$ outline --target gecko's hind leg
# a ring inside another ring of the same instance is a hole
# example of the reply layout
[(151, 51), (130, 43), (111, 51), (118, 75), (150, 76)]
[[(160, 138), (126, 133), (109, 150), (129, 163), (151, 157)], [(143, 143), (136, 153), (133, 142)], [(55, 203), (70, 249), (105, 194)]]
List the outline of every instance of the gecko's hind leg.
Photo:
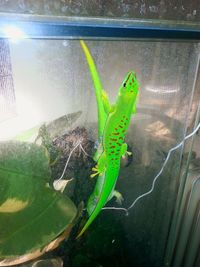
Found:
[(94, 173), (89, 176), (92, 178), (98, 175), (102, 175), (105, 172), (106, 168), (106, 156), (104, 152), (103, 152), (98, 161), (96, 166), (92, 168), (92, 170)]
[(114, 196), (116, 198), (116, 202), (120, 205), (122, 205), (122, 203), (124, 199), (122, 195), (119, 191), (115, 190), (114, 189), (109, 198), (110, 201)]

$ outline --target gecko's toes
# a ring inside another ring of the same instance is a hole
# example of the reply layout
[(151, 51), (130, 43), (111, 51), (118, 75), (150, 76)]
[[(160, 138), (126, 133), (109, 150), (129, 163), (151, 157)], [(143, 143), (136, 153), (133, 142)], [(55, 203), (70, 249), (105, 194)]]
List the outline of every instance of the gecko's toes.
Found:
[(93, 178), (97, 175), (99, 174), (97, 173), (93, 173), (95, 174), (91, 174), (90, 177), (91, 178)]
[(116, 201), (121, 207), (123, 200), (124, 202), (124, 197), (123, 199), (122, 195), (116, 199)]

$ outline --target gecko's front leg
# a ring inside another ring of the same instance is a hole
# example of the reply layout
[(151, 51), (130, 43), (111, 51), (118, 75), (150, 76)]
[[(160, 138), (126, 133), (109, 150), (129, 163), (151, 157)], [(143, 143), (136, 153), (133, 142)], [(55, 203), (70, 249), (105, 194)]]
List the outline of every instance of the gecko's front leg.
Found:
[(127, 153), (128, 156), (132, 155), (132, 152), (127, 151), (128, 145), (125, 143), (123, 143), (121, 147), (121, 149), (120, 154), (122, 158), (125, 158)]

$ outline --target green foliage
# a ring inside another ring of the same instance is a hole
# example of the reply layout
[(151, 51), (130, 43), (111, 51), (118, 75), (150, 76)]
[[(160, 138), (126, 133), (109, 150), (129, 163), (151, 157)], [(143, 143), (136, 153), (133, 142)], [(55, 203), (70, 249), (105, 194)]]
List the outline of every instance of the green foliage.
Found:
[(71, 224), (76, 215), (76, 208), (70, 199), (48, 187), (48, 182), (50, 178), (48, 160), (44, 153), (44, 149), (34, 144), (30, 144), (17, 142), (6, 142), (0, 144), (0, 258), (7, 258), (22, 255), (32, 252), (45, 246), (58, 236), (67, 226)]

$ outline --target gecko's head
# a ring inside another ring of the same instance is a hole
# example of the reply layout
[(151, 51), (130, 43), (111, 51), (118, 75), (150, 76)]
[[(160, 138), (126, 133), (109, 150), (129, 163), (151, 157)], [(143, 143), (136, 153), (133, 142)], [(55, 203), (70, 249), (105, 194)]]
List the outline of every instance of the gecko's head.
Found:
[(120, 92), (122, 95), (136, 95), (138, 94), (139, 84), (137, 80), (135, 72), (131, 71), (126, 75), (126, 76), (122, 84), (121, 83)]

